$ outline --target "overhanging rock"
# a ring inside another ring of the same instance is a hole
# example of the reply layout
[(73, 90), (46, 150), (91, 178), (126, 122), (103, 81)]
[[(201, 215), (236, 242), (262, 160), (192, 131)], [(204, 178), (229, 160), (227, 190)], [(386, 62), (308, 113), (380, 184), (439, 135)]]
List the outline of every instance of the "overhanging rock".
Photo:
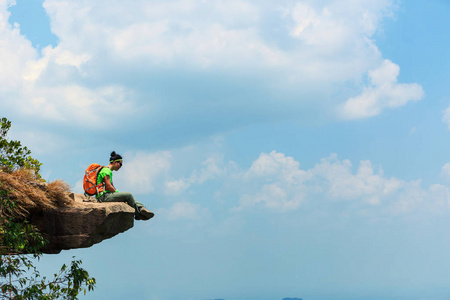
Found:
[(82, 194), (71, 194), (70, 197), (75, 201), (73, 206), (38, 211), (31, 215), (31, 222), (37, 226), (49, 242), (43, 253), (58, 253), (62, 250), (81, 248), (86, 248), (125, 231), (133, 227), (134, 221), (134, 209), (124, 203), (113, 202), (107, 203), (100, 203), (94, 202)]

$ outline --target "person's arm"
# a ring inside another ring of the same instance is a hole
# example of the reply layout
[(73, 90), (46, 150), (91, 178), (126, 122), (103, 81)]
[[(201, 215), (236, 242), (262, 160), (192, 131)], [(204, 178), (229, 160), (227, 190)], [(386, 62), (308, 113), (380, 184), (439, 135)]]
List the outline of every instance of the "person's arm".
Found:
[(110, 176), (106, 175), (104, 178), (105, 186), (105, 190), (108, 191), (112, 192), (116, 192), (116, 190), (114, 186), (112, 184), (110, 180)]

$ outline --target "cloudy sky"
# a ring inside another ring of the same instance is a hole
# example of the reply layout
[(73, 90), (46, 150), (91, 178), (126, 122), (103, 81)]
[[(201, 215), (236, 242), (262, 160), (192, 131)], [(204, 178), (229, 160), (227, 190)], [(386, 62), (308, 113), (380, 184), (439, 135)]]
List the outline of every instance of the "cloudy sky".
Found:
[(79, 193), (84, 170), (92, 161), (107, 165), (110, 152), (114, 150), (124, 156), (124, 167), (113, 177), (117, 189), (131, 192), (157, 215), (149, 222), (136, 222), (132, 230), (87, 249), (69, 251), (42, 258), (42, 268), (51, 272), (75, 255), (98, 281), (97, 289), (81, 299), (126, 299), (173, 300), (177, 299), (280, 300), (285, 296), (307, 299), (442, 299), (450, 295), (448, 279), (450, 272), (450, 84), (450, 3), (446, 0), (281, 0), (277, 1), (259, 0), (96, 0), (0, 0), (0, 115), (13, 122), (9, 137), (23, 142), (44, 165), (41, 172), (46, 180), (64, 179)]

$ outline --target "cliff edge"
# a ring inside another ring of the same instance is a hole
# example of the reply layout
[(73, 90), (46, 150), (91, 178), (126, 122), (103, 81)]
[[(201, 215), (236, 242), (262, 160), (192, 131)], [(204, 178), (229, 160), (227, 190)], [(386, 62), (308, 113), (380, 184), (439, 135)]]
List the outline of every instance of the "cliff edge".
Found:
[(104, 240), (112, 237), (133, 227), (134, 223), (134, 209), (124, 203), (97, 203), (95, 199), (81, 194), (72, 193), (68, 185), (60, 180), (48, 184), (31, 180), (29, 175), (20, 173), (10, 174), (0, 172), (1, 189), (9, 192), (9, 198), (15, 201), (18, 206), (13, 216), (19, 220), (28, 220), (38, 228), (49, 243), (43, 250), (44, 253), (58, 253), (63, 250), (89, 247)]

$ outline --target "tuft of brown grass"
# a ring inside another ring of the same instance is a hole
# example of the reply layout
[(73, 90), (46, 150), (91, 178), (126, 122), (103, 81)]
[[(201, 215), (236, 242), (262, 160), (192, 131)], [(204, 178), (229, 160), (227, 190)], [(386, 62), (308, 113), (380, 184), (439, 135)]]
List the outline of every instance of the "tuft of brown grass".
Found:
[(19, 178), (23, 180), (35, 182), (41, 182), (41, 181), (37, 179), (35, 174), (33, 170), (22, 168), (14, 170), (11, 174), (10, 172), (10, 174), (17, 178)]
[(48, 184), (40, 181), (35, 178), (34, 174), (25, 170), (18, 170), (12, 173), (0, 172), (0, 189), (8, 192), (8, 197), (16, 203), (16, 207), (12, 215), (16, 219), (22, 220), (26, 219), (35, 211), (53, 209), (64, 206), (70, 206), (72, 201), (69, 197), (70, 190), (70, 186), (61, 180), (54, 181)]
[(65, 182), (61, 180), (57, 180), (48, 184), (47, 189), (47, 194), (49, 198), (52, 202), (55, 205), (59, 207), (63, 206), (70, 205), (70, 202), (73, 201), (69, 196), (71, 192), (70, 185)]

